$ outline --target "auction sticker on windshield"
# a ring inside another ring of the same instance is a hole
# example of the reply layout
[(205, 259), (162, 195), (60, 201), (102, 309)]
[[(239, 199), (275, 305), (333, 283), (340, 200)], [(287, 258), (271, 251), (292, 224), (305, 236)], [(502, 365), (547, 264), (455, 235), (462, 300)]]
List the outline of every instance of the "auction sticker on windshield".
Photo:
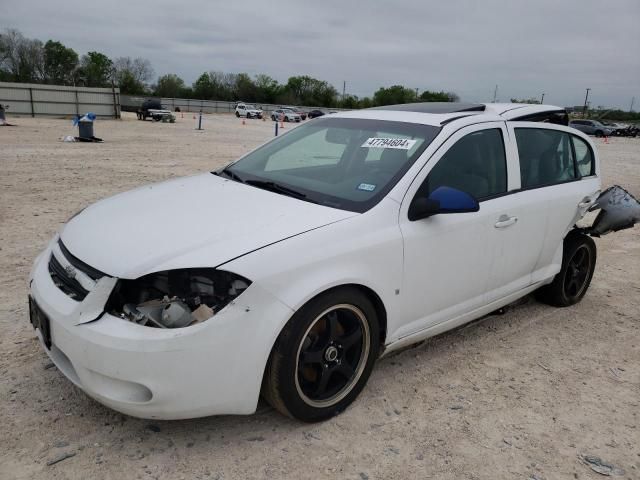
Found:
[(360, 147), (369, 148), (384, 148), (395, 149), (410, 150), (415, 144), (418, 140), (413, 140), (401, 138), (368, 138)]

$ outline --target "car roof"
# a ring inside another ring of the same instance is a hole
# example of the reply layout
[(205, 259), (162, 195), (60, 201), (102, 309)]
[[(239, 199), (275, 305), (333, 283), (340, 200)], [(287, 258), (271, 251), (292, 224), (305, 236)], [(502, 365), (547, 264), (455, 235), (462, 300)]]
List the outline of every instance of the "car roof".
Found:
[(402, 111), (421, 113), (429, 113), (440, 114), (455, 113), (471, 111), (477, 111), (481, 112), (485, 110), (485, 106), (482, 104), (447, 102), (422, 102), (420, 103), (412, 103), (393, 105), (389, 105), (371, 108), (371, 110), (379, 110)]
[(513, 120), (547, 112), (565, 112), (564, 108), (551, 105), (504, 103), (470, 103), (448, 102), (424, 102), (386, 106), (341, 112), (336, 115), (341, 117), (400, 121), (437, 126), (452, 122), (461, 118), (472, 117), (478, 122)]

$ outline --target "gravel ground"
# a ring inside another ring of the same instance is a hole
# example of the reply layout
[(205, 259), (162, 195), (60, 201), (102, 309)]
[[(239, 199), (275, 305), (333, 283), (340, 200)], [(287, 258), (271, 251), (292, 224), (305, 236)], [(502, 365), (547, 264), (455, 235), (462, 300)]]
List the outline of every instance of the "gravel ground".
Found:
[[(345, 413), (325, 423), (309, 425), (289, 420), (262, 404), (255, 415), (243, 417), (230, 416), (166, 422), (140, 420), (118, 414), (94, 402), (64, 378), (50, 362), (36, 340), (28, 320), (26, 279), (33, 259), (69, 215), (100, 198), (147, 183), (214, 169), (272, 136), (273, 123), (251, 120), (245, 125), (229, 115), (207, 116), (200, 132), (190, 114), (173, 125), (137, 121), (129, 114), (121, 121), (97, 121), (95, 134), (106, 139), (104, 144), (62, 143), (60, 137), (75, 133), (68, 120), (11, 118), (16, 127), (0, 127), (0, 328), (0, 479), (165, 478), (169, 479), (336, 478), (357, 480), (387, 478), (485, 479), (601, 479), (581, 457), (593, 455), (614, 466), (617, 478), (640, 479), (640, 228), (623, 231), (598, 240), (598, 265), (589, 293), (579, 305), (562, 310), (544, 306), (531, 299), (501, 315), (483, 319), (380, 361), (360, 398)], [(602, 160), (603, 185), (622, 184), (640, 199), (640, 139), (611, 139), (608, 144), (597, 141)]]

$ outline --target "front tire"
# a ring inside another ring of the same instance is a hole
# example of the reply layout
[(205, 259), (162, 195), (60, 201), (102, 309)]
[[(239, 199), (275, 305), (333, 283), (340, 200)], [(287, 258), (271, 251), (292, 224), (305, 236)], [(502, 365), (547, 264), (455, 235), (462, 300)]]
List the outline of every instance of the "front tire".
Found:
[(578, 303), (586, 294), (595, 270), (597, 254), (596, 245), (592, 238), (584, 234), (570, 232), (565, 239), (562, 265), (560, 271), (554, 278), (552, 283), (543, 287), (537, 291), (536, 295), (541, 302), (557, 307), (566, 307)]
[(316, 422), (335, 416), (352, 403), (366, 384), (378, 354), (380, 345), (379, 323), (376, 311), (371, 302), (362, 292), (355, 288), (348, 287), (330, 291), (313, 299), (295, 313), (283, 329), (274, 346), (266, 368), (262, 394), (272, 406), (285, 415), (307, 422)]

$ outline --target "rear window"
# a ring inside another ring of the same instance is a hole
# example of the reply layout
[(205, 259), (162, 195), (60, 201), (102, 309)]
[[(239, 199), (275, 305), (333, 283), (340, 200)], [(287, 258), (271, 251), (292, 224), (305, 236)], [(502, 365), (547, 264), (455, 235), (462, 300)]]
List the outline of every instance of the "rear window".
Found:
[(525, 189), (558, 184), (573, 180), (577, 178), (572, 145), (571, 144), (571, 136), (567, 133), (560, 131), (548, 129), (526, 128), (516, 128), (515, 132), (520, 162), (521, 188)]
[(595, 167), (594, 156), (590, 146), (582, 139), (572, 135), (572, 140), (575, 153), (575, 156), (578, 172), (581, 177), (590, 176), (595, 174)]

